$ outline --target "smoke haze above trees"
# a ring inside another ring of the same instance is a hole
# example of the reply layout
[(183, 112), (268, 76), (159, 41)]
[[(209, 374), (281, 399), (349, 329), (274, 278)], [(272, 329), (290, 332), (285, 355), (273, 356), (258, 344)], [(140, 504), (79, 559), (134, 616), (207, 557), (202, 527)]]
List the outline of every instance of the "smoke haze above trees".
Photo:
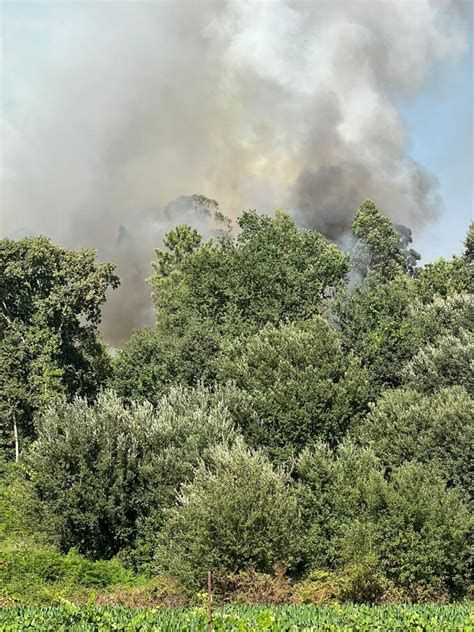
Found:
[[(346, 230), (362, 198), (369, 197), (395, 221), (419, 229), (435, 218), (441, 206), (435, 177), (410, 158), (408, 138), (396, 106), (397, 99), (415, 94), (436, 64), (462, 53), (468, 40), (466, 5), (455, 1), (440, 4), (387, 2), (373, 4), (341, 2), (296, 3), (283, 1), (270, 3), (215, 2), (185, 3), (113, 3), (23, 4), (4, 13), (4, 117), (2, 173), (2, 229), (8, 234), (24, 226), (69, 247), (98, 246), (101, 256), (115, 260), (124, 286), (107, 305), (108, 339), (115, 343), (146, 318), (149, 307), (144, 281), (154, 250), (168, 229), (183, 219), (179, 213), (171, 218), (164, 210), (169, 201), (194, 192), (217, 199), (224, 214), (234, 218), (247, 207), (268, 211), (285, 206), (300, 224), (316, 228), (335, 240)], [(116, 243), (120, 223), (131, 233), (132, 241)], [(201, 233), (209, 234), (206, 218), (194, 221)], [(114, 301), (121, 305), (120, 319)]]

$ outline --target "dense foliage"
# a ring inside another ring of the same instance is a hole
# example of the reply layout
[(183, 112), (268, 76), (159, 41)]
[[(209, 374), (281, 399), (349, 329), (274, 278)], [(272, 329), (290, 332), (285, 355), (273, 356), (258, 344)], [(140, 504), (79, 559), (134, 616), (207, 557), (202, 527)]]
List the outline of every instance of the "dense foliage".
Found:
[[(0, 575), (5, 603), (50, 603), (60, 594), (82, 601), (88, 589), (98, 586), (104, 603), (184, 605), (205, 583), (207, 570), (214, 570), (219, 597), (256, 602), (446, 602), (472, 594), (473, 483), (471, 462), (474, 437), (473, 370), (474, 366), (473, 227), (469, 228), (464, 254), (418, 267), (419, 255), (410, 248), (411, 231), (391, 223), (371, 201), (365, 201), (355, 215), (347, 254), (316, 231), (303, 230), (282, 210), (272, 218), (249, 211), (240, 216), (238, 234), (225, 233), (206, 242), (196, 230), (183, 224), (170, 231), (157, 252), (150, 281), (156, 316), (155, 326), (135, 332), (112, 359), (97, 333), (106, 290), (118, 284), (111, 264), (96, 264), (93, 251), (65, 251), (42, 238), (2, 242), (0, 365), (2, 444), (0, 467)], [(419, 615), (386, 610), (393, 629), (410, 629)], [(126, 618), (130, 615), (91, 609), (89, 617)], [(50, 616), (82, 617), (71, 609), (69, 614), (37, 611), (40, 623)], [(322, 625), (335, 625), (336, 617), (329, 609)]]
[(322, 444), (305, 450), (298, 464), (301, 504), (304, 509), (305, 536), (303, 540), (308, 565), (313, 568), (335, 570), (345, 566), (347, 576), (355, 572), (359, 580), (358, 595), (351, 595), (352, 600), (375, 600), (378, 590), (382, 593), (392, 587), (396, 587), (414, 600), (421, 599), (431, 590), (457, 592), (469, 578), (469, 541), (472, 518), (458, 490), (448, 490), (434, 469), (427, 468), (415, 461), (404, 463), (388, 475), (371, 449), (359, 449), (345, 442), (335, 454)]
[(406, 462), (411, 460), (429, 464), (443, 477), (450, 486), (462, 489), (474, 500), (474, 476), (471, 466), (474, 441), (474, 400), (462, 386), (455, 386), (448, 388), (441, 388), (431, 395), (426, 395), (412, 389), (398, 389), (386, 391), (376, 404), (372, 405), (370, 412), (362, 423), (353, 433), (354, 437), (365, 446), (369, 446), (390, 471)]
[(245, 212), (239, 220), (240, 231), (235, 240), (225, 239), (218, 243), (207, 242), (201, 245), (194, 231), (178, 227), (165, 242), (168, 252), (157, 251), (157, 262), (154, 266), (155, 274), (148, 280), (153, 289), (158, 323), (186, 329), (188, 318), (208, 319), (217, 330), (228, 332), (255, 331), (268, 322), (276, 323), (285, 319), (306, 318), (316, 313), (321, 304), (325, 289), (341, 280), (348, 269), (348, 260), (338, 247), (328, 242), (319, 232), (300, 230), (286, 213), (278, 211), (274, 219), (252, 212)]
[(234, 572), (251, 567), (262, 572), (271, 572), (275, 567), (290, 565), (297, 551), (300, 525), (299, 512), (295, 496), (284, 473), (274, 469), (262, 453), (249, 451), (240, 440), (231, 450), (218, 445), (215, 449), (209, 467), (200, 467), (196, 472), (194, 481), (183, 486), (176, 506), (169, 513), (168, 519), (160, 536), (156, 556), (157, 568), (197, 588), (204, 583), (209, 567), (221, 572)]
[(210, 450), (215, 444), (233, 440), (234, 432), (229, 414), (221, 403), (210, 401), (209, 393), (203, 388), (192, 391), (174, 388), (153, 407), (147, 403), (126, 407), (114, 393), (102, 393), (92, 408), (83, 399), (70, 403), (63, 402), (48, 409), (39, 420), (39, 436), (27, 458), (32, 486), (50, 516), (62, 550), (66, 551), (72, 546), (95, 559), (111, 556), (136, 543), (137, 534), (145, 525), (151, 510), (155, 524), (159, 523), (163, 509), (173, 503), (177, 487), (191, 477), (193, 468), (211, 456)]
[[(154, 273), (149, 279), (156, 308), (156, 337), (151, 333), (135, 334), (120, 353), (115, 368), (115, 385), (124, 396), (146, 396), (142, 381), (147, 381), (151, 391), (164, 391), (171, 382), (194, 384), (201, 379), (211, 381), (214, 376), (213, 362), (224, 340), (240, 335), (257, 332), (264, 324), (311, 317), (322, 309), (325, 290), (341, 281), (348, 269), (348, 258), (334, 245), (317, 232), (300, 230), (286, 213), (279, 211), (274, 219), (248, 211), (239, 220), (240, 233), (233, 241), (227, 237), (216, 243), (209, 241), (203, 243), (196, 230), (180, 225), (168, 234), (164, 243), (165, 249), (156, 251), (157, 259), (154, 263)], [(135, 357), (139, 367), (132, 363)]]
[(370, 270), (375, 272), (382, 278), (389, 280), (401, 273), (413, 274), (417, 262), (420, 258), (420, 254), (410, 248), (411, 238), (411, 230), (401, 225), (395, 226), (390, 222), (389, 218), (382, 215), (371, 200), (365, 200), (360, 207), (351, 225), (351, 230), (354, 241), (352, 252), (353, 271), (362, 277), (366, 277)]
[(355, 423), (366, 410), (370, 392), (368, 371), (361, 367), (359, 359), (351, 354), (344, 354), (339, 333), (324, 318), (317, 316), (307, 320), (281, 324), (277, 326), (268, 324), (251, 337), (242, 336), (226, 346), (218, 360), (218, 379), (224, 382), (230, 380), (246, 394), (255, 416), (251, 417), (244, 411), (245, 417), (238, 420), (248, 442), (254, 446), (268, 446), (275, 457), (287, 458), (295, 451), (300, 450), (310, 441), (320, 437), (334, 445), (344, 436), (351, 423)]
[(108, 377), (110, 361), (97, 331), (101, 309), (108, 286), (118, 286), (118, 278), (113, 274), (114, 266), (108, 263), (96, 264), (94, 250), (72, 251), (57, 247), (42, 237), (14, 241), (5, 239), (0, 242), (0, 383), (1, 394), (0, 420), (3, 442), (7, 453), (13, 454), (15, 447), (18, 451), (23, 439), (33, 439), (36, 435), (34, 413), (61, 396), (72, 397), (76, 395), (93, 396)]

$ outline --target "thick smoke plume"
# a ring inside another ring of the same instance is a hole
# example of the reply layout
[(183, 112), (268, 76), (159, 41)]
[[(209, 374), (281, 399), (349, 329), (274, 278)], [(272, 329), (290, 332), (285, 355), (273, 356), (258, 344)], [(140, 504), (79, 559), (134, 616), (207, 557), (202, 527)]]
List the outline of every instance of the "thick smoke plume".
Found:
[[(114, 344), (143, 322), (150, 310), (144, 278), (150, 272), (149, 263), (166, 229), (183, 215), (181, 207), (174, 217), (166, 203), (181, 196), (199, 192), (219, 201), (222, 212), (234, 218), (247, 207), (269, 212), (284, 206), (304, 225), (316, 227), (335, 239), (344, 232), (362, 198), (370, 197), (396, 221), (418, 229), (435, 217), (440, 205), (435, 178), (409, 157), (409, 140), (396, 107), (399, 100), (414, 95), (436, 64), (463, 52), (467, 39), (467, 3), (417, 1), (295, 1), (253, 2), (219, 0), (215, 2), (166, 2), (23, 4), (3, 17), (3, 105), (5, 124), (2, 141), (2, 232), (9, 234), (24, 226), (67, 246), (99, 248), (101, 256), (117, 261), (124, 281), (106, 315), (106, 335)], [(21, 66), (29, 46), (34, 48), (34, 67)], [(197, 223), (205, 229), (208, 221), (197, 214)]]

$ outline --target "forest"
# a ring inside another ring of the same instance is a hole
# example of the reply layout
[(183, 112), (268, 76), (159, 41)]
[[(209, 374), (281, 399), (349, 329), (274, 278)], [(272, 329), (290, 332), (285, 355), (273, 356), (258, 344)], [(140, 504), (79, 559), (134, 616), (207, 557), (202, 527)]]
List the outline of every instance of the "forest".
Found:
[[(191, 225), (179, 224), (169, 231), (157, 252), (148, 279), (156, 324), (136, 331), (112, 354), (100, 334), (101, 311), (107, 297), (120, 283), (113, 262), (98, 263), (96, 251), (64, 249), (42, 236), (0, 241), (0, 605), (6, 608), (95, 603), (100, 606), (197, 608), (211, 570), (215, 604), (312, 604), (325, 607), (336, 604), (375, 604), (388, 608), (403, 604), (463, 604), (473, 596), (472, 553), (474, 474), (474, 223), (468, 229), (462, 254), (420, 265), (420, 255), (411, 248), (411, 231), (390, 221), (369, 199), (357, 210), (342, 248), (314, 230), (302, 228), (282, 209), (272, 217), (252, 211), (242, 212), (236, 232), (217, 232), (207, 240)], [(154, 627), (96, 629), (163, 629)]]

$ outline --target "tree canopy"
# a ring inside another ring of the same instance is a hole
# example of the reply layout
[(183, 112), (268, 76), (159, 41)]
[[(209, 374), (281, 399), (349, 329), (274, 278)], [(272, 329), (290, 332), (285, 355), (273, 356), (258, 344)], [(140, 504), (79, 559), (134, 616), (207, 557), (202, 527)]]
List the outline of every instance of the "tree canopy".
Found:
[[(470, 459), (474, 437), (473, 344), (474, 327), (472, 225), (462, 254), (420, 266), (411, 245), (411, 230), (395, 225), (368, 199), (356, 211), (347, 254), (316, 231), (302, 229), (282, 210), (271, 217), (247, 210), (240, 218), (237, 232), (221, 231), (217, 239), (207, 241), (192, 227), (182, 224), (169, 231), (157, 252), (150, 283), (155, 308), (156, 324), (134, 332), (111, 359), (97, 329), (107, 290), (119, 284), (112, 263), (97, 264), (94, 251), (66, 251), (43, 238), (1, 242), (0, 378), (3, 451), (0, 460), (0, 536), (11, 539), (11, 549), (29, 552), (25, 540), (48, 559), (54, 546), (54, 564), (108, 565), (156, 576), (165, 587), (178, 586), (180, 597), (202, 589), (208, 569), (214, 572), (225, 600), (247, 582), (256, 593), (265, 585), (273, 599), (375, 603), (456, 600), (469, 594), (474, 491)], [(152, 599), (162, 599), (159, 586)]]
[(102, 305), (105, 301), (107, 288), (118, 286), (118, 278), (114, 273), (114, 265), (109, 263), (96, 264), (96, 252), (91, 250), (74, 251), (58, 247), (43, 237), (14, 241), (6, 239), (0, 242), (0, 317), (3, 321), (0, 336), (0, 385), (3, 395), (2, 399), (1, 418), (4, 443), (13, 451), (14, 431), (22, 438), (33, 439), (35, 435), (33, 414), (47, 403), (61, 396), (92, 395), (98, 391), (108, 376), (110, 363), (108, 355), (98, 333)]
[(387, 281), (401, 273), (414, 274), (417, 261), (420, 259), (420, 255), (409, 247), (412, 241), (410, 229), (401, 225), (397, 226), (393, 225), (389, 218), (381, 213), (371, 200), (365, 200), (359, 208), (351, 225), (351, 232), (354, 239), (354, 243), (351, 254), (352, 258), (352, 269), (363, 278), (371, 271)]
[(310, 440), (323, 439), (334, 445), (344, 436), (350, 424), (355, 422), (366, 410), (370, 392), (368, 371), (364, 370), (356, 357), (344, 353), (338, 333), (324, 318), (318, 316), (306, 321), (297, 321), (276, 326), (268, 324), (253, 336), (239, 338), (223, 348), (218, 364), (217, 377), (222, 381), (231, 380), (248, 396), (250, 405), (255, 413), (255, 418), (247, 416), (240, 420), (240, 426), (250, 444), (256, 446), (267, 446), (275, 456), (279, 454), (288, 456), (293, 452), (299, 452)]
[(209, 321), (222, 332), (236, 334), (256, 330), (267, 322), (277, 323), (284, 319), (306, 318), (319, 312), (326, 288), (337, 285), (348, 271), (348, 259), (337, 246), (328, 242), (319, 232), (301, 230), (285, 212), (278, 211), (274, 219), (248, 210), (239, 219), (240, 231), (235, 239), (224, 239), (216, 243), (209, 241), (202, 244), (199, 235), (189, 228), (179, 227), (168, 235), (165, 241), (166, 251), (157, 250), (157, 261), (154, 266), (155, 272), (149, 280), (155, 301), (158, 325), (171, 323), (176, 327), (182, 326), (192, 317)]

